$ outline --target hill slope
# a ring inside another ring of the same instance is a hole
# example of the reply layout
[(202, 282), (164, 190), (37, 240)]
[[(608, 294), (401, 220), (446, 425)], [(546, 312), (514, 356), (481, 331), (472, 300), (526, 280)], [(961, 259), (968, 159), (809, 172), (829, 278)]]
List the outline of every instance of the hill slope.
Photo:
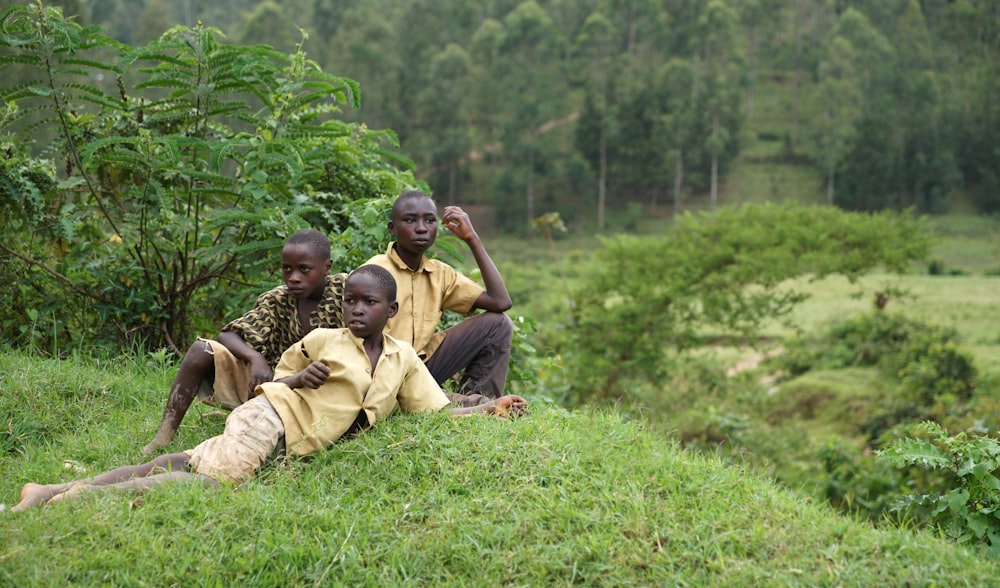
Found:
[[(483, 585), (583, 584), (616, 586), (637, 585), (985, 585), (1000, 582), (1000, 568), (926, 533), (879, 529), (852, 521), (747, 472), (677, 448), (660, 435), (613, 412), (577, 412), (535, 404), (531, 415), (511, 423), (490, 418), (453, 419), (443, 415), (397, 417), (312, 459), (273, 467), (239, 489), (161, 488), (141, 497), (93, 496), (20, 514), (0, 513), (0, 584), (17, 586), (94, 585)], [(3, 393), (0, 398), (5, 453), (0, 462), (0, 497), (10, 504), (24, 480), (63, 481), (77, 475), (62, 465), (93, 472), (138, 459), (139, 449), (155, 427), (171, 369), (46, 361), (0, 352)], [(199, 408), (189, 415), (177, 449), (221, 429), (221, 417), (198, 418)]]

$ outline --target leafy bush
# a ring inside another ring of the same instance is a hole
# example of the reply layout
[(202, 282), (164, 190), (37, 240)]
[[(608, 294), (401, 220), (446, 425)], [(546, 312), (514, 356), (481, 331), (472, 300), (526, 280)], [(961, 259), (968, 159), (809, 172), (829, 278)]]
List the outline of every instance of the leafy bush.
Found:
[(881, 436), (898, 424), (926, 419), (954, 410), (971, 399), (979, 378), (971, 354), (959, 347), (954, 330), (932, 325), (897, 314), (874, 311), (843, 320), (814, 335), (792, 339), (786, 343), (786, 353), (771, 360), (771, 366), (795, 376), (813, 370), (839, 369), (860, 366), (877, 366), (885, 378), (897, 383), (880, 405), (861, 425), (870, 442), (877, 445)]
[(987, 436), (971, 436), (963, 432), (951, 437), (940, 425), (928, 421), (917, 426), (915, 431), (927, 437), (922, 439), (908, 437), (897, 441), (878, 453), (879, 457), (895, 467), (913, 466), (945, 474), (952, 483), (941, 492), (912, 494), (896, 503), (894, 508), (925, 521), (933, 521), (958, 542), (977, 545), (992, 559), (1000, 559), (1000, 442)]
[(682, 353), (700, 344), (704, 333), (714, 329), (738, 338), (754, 336), (765, 322), (786, 315), (806, 295), (784, 287), (785, 280), (807, 274), (819, 277), (838, 273), (852, 279), (877, 266), (900, 271), (927, 254), (930, 239), (921, 222), (901, 213), (854, 214), (827, 207), (805, 207), (786, 204), (745, 206), (722, 209), (715, 214), (683, 215), (666, 235), (647, 237), (622, 236), (606, 240), (577, 292), (576, 322), (565, 343), (565, 357), (576, 367), (574, 386), (579, 399), (615, 400), (626, 394), (624, 383), (633, 378), (659, 382), (666, 375), (667, 353)]
[[(177, 26), (146, 46), (133, 48), (64, 17), (59, 9), (38, 4), (12, 7), (0, 17), (0, 66), (13, 82), (1, 90), (0, 129), (8, 134), (0, 138), (0, 211), (5, 219), (0, 237), (0, 278), (18, 286), (4, 293), (0, 327), (3, 338), (20, 344), (88, 341), (120, 348), (138, 343), (154, 348), (187, 344), (195, 330), (214, 330), (233, 307), (244, 308), (251, 296), (276, 283), (276, 253), (289, 234), (308, 225), (332, 234), (336, 268), (349, 269), (364, 261), (384, 244), (387, 199), (416, 184), (408, 161), (391, 151), (398, 145), (393, 134), (337, 120), (341, 107), (360, 107), (358, 84), (326, 73), (299, 48), (288, 56), (265, 46), (242, 46), (219, 42), (220, 30)], [(38, 138), (44, 144), (37, 154), (16, 137)]]

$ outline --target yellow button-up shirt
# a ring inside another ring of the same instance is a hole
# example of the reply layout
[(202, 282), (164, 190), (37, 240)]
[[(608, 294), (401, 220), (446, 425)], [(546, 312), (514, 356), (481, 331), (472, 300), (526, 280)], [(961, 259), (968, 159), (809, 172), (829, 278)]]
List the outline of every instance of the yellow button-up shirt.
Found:
[(369, 426), (386, 417), (399, 405), (405, 412), (428, 412), (443, 409), (449, 402), (412, 347), (389, 336), (383, 335), (383, 348), (373, 376), (370, 361), (363, 347), (363, 341), (346, 329), (317, 328), (284, 352), (274, 374), (275, 379), (291, 376), (306, 368), (312, 361), (320, 361), (331, 368), (327, 381), (317, 389), (295, 388), (276, 382), (263, 383), (257, 389), (274, 407), (284, 425), (286, 451), (292, 455), (307, 455), (327, 448), (347, 432), (363, 409)]
[(374, 256), (367, 263), (378, 265), (390, 271), (396, 281), (399, 310), (395, 317), (389, 319), (385, 332), (401, 340), (410, 342), (424, 361), (431, 356), (444, 338), (443, 332), (436, 332), (444, 310), (449, 310), (466, 316), (472, 311), (474, 303), (485, 290), (482, 286), (439, 260), (424, 258), (416, 271), (411, 270), (395, 251), (391, 242), (386, 253)]

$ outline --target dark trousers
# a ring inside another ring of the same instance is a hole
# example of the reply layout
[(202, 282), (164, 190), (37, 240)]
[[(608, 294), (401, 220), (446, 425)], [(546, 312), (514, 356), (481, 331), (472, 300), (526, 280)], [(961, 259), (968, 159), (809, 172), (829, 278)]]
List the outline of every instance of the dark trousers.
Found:
[(503, 395), (508, 371), (513, 333), (513, 323), (504, 313), (484, 312), (473, 316), (446, 330), (445, 338), (426, 364), (431, 374), (439, 384), (462, 371), (457, 392), (464, 395), (478, 394), (491, 398), (497, 398)]

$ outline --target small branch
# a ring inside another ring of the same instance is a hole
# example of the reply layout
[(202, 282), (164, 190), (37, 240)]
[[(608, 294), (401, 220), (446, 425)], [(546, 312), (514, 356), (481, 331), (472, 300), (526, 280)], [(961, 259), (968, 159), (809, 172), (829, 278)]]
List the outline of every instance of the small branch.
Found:
[(27, 263), (40, 269), (54, 278), (66, 284), (75, 292), (85, 297), (102, 302), (108, 302), (107, 299), (92, 292), (83, 289), (78, 286), (68, 277), (48, 267), (42, 262), (29, 257), (8, 247), (5, 243), (0, 242), (0, 246), (3, 250)]

